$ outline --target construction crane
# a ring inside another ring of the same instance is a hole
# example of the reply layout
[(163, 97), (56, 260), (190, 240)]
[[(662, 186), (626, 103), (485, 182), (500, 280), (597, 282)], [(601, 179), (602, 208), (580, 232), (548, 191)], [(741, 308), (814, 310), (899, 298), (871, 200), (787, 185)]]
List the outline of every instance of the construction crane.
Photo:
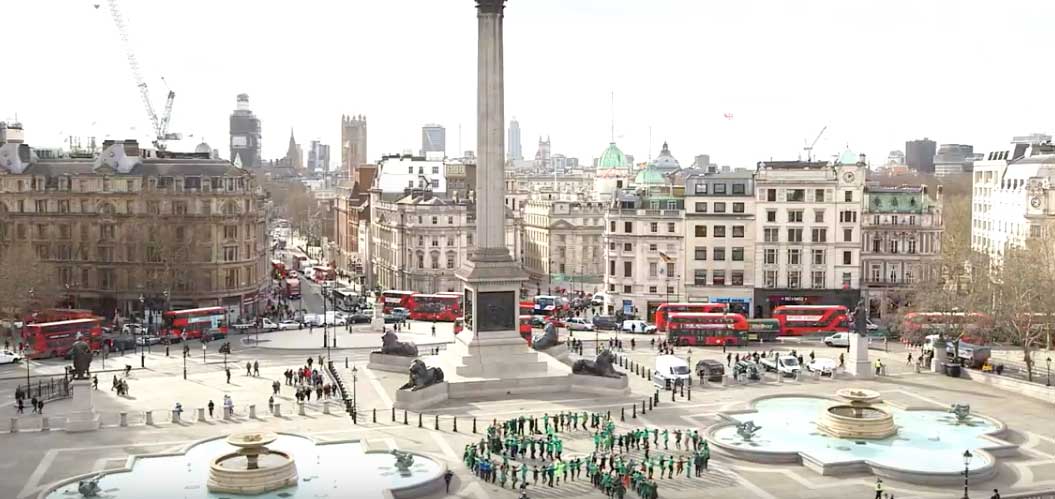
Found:
[[(155, 135), (153, 142), (154, 146), (161, 152), (165, 149), (164, 141), (181, 139), (180, 134), (168, 132), (175, 93), (169, 89), (167, 97), (163, 116), (159, 118), (155, 111), (151, 101), (149, 89), (141, 73), (139, 64), (129, 39), (127, 27), (122, 14), (117, 0), (108, 0), (109, 9), (123, 46), (130, 69), (140, 92), (140, 96)], [(98, 4), (94, 5), (98, 9)]]
[(814, 147), (820, 139), (823, 134), (827, 128), (826, 124), (817, 135), (814, 141), (808, 146), (804, 146), (803, 150), (807, 153), (807, 161), (811, 163), (813, 158), (812, 153)]

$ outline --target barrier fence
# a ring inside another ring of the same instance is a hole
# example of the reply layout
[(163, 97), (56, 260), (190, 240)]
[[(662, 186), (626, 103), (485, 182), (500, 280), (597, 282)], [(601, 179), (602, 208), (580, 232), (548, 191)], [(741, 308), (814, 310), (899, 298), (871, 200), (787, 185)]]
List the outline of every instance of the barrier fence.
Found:
[(24, 384), (17, 385), (16, 393), (21, 393), (27, 402), (35, 398), (46, 402), (69, 397), (69, 379), (65, 377), (51, 377), (46, 380), (38, 379), (34, 382), (30, 382), (28, 386)]

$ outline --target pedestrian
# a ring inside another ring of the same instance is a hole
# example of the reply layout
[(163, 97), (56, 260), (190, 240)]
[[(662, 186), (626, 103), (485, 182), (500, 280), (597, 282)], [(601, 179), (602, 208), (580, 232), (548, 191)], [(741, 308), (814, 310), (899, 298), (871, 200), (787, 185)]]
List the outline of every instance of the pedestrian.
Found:
[(274, 401), (274, 396), (270, 396), (268, 401), (269, 413), (273, 413)]
[(214, 414), (214, 410), (215, 406), (214, 401), (210, 399), (208, 402), (207, 406), (209, 417), (212, 418)]
[(230, 368), (226, 368), (225, 366), (226, 380), (227, 384), (230, 384), (231, 382), (231, 373)]
[(37, 399), (34, 395), (31, 400), (31, 407), (34, 414), (38, 411)]
[(913, 360), (913, 355), (911, 351), (907, 353), (907, 360), (906, 365), (911, 365)]
[(436, 335), (436, 326), (434, 321), (431, 326), (431, 333), (434, 338)]
[(882, 364), (881, 359), (877, 358), (875, 362), (875, 375), (878, 376), (880, 375), (883, 367)]
[(258, 361), (254, 361), (253, 364), (254, 376), (259, 376), (260, 372), (259, 371), (259, 363)]
[(999, 489), (993, 489), (993, 493), (990, 498), (991, 499), (1001, 499), (1001, 496), (998, 490)]
[(840, 353), (839, 358), (839, 367), (841, 368), (845, 367), (844, 354), (842, 353)]
[(728, 353), (726, 357), (727, 359), (727, 367), (731, 367), (732, 361), (732, 353)]
[(877, 478), (875, 486), (875, 499), (882, 499), (883, 491), (882, 480), (878, 478)]
[(252, 363), (248, 361), (247, 360), (246, 367), (247, 372), (246, 374), (247, 376), (251, 376), (252, 374)]
[(39, 399), (37, 403), (37, 413), (43, 416), (43, 412), (45, 403), (43, 399)]
[(93, 375), (92, 383), (93, 387), (94, 390), (98, 390), (98, 377), (97, 375)]
[(450, 495), (449, 494), (449, 489), (451, 481), (454, 475), (454, 473), (448, 469), (444, 474), (444, 477), (446, 489), (446, 494)]

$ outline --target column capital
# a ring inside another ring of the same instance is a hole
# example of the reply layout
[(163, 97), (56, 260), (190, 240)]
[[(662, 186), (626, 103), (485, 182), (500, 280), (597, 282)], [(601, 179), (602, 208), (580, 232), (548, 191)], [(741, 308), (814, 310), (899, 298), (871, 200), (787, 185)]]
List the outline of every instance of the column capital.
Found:
[(501, 14), (506, 0), (476, 0), (478, 12), (482, 14)]

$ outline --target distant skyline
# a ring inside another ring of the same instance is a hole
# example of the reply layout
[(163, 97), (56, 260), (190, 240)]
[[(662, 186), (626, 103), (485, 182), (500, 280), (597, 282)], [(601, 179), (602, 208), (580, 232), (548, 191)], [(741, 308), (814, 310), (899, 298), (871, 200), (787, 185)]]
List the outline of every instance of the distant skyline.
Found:
[[(907, 140), (928, 137), (940, 143), (973, 144), (977, 153), (1005, 147), (1013, 135), (1054, 132), (1055, 103), (1037, 60), (1046, 56), (1055, 2), (955, 0), (740, 0), (736, 1), (626, 0), (508, 0), (505, 25), (506, 115), (520, 121), (524, 157), (533, 157), (539, 135), (551, 137), (553, 150), (589, 164), (609, 143), (610, 93), (615, 93), (615, 136), (620, 148), (641, 162), (656, 155), (665, 140), (682, 165), (704, 152), (717, 164), (749, 167), (762, 160), (804, 158), (803, 145), (828, 125), (814, 155), (827, 160), (848, 147), (878, 164)], [(305, 147), (316, 139), (339, 149), (341, 114), (365, 114), (369, 121), (369, 160), (420, 147), (422, 125), (436, 123), (446, 127), (448, 155), (475, 148), (476, 22), (473, 0), (423, 0), (327, 2), (126, 0), (120, 3), (157, 111), (162, 111), (166, 82), (177, 93), (170, 130), (192, 136), (173, 148), (190, 151), (201, 140), (228, 154), (228, 119), (238, 93), (249, 93), (251, 108), (262, 121), (264, 159), (277, 159), (285, 154), (290, 127)], [(60, 147), (67, 135), (148, 139), (149, 125), (104, 0), (40, 0), (7, 4), (5, 38), (13, 63), (0, 85), (0, 120), (20, 119), (27, 127), (27, 142), (37, 147)]]

